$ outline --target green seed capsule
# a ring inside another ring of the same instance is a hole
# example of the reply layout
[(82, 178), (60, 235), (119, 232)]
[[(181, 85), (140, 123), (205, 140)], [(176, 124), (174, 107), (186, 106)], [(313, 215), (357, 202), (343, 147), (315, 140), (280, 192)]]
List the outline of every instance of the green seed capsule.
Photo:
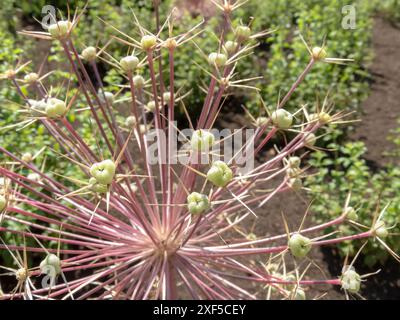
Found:
[(343, 289), (348, 291), (351, 293), (358, 293), (360, 289), (361, 283), (361, 278), (359, 274), (351, 267), (352, 268), (348, 268), (344, 267), (345, 271), (343, 272), (340, 281), (341, 279), (341, 285)]
[(235, 30), (235, 34), (240, 43), (241, 42), (245, 41), (249, 39), (251, 35), (251, 30), (248, 26), (240, 25), (242, 26), (238, 26)]
[(384, 222), (380, 222), (379, 226), (375, 229), (375, 235), (381, 238), (385, 238), (387, 237), (389, 233), (386, 227)]
[(24, 76), (24, 81), (29, 84), (32, 84), (38, 81), (39, 77), (40, 76), (36, 73), (28, 73), (28, 74)]
[(311, 250), (312, 244), (310, 239), (298, 233), (294, 233), (290, 238), (288, 245), (292, 255), (298, 258), (304, 258), (309, 252)]
[(214, 135), (210, 132), (206, 130), (201, 129), (199, 130), (194, 131), (191, 140), (191, 149), (197, 151), (202, 152), (210, 150), (214, 144), (215, 140)]
[(233, 41), (227, 41), (224, 46), (226, 51), (229, 55), (232, 55), (236, 50), (238, 46), (238, 43)]
[(1, 212), (5, 209), (7, 205), (7, 201), (5, 197), (2, 195), (0, 195), (0, 212)]
[(207, 173), (207, 179), (213, 183), (215, 185), (219, 187), (225, 187), (233, 178), (233, 173), (231, 169), (229, 168), (227, 164), (222, 161), (215, 161)]
[(289, 186), (295, 191), (297, 191), (301, 190), (302, 186), (303, 186), (302, 181), (300, 178), (296, 177), (297, 178), (290, 178), (288, 182)]
[(227, 61), (227, 56), (225, 55), (226, 54), (213, 52), (214, 53), (209, 54), (208, 59), (208, 61), (210, 65), (215, 66), (219, 68), (225, 66)]
[(147, 107), (145, 107), (148, 111), (153, 112), (156, 110), (156, 102), (154, 101), (149, 101), (146, 106)]
[(57, 21), (59, 22), (53, 24), (49, 26), (48, 31), (53, 38), (56, 39), (61, 39), (67, 36), (72, 24), (70, 21)]
[(171, 96), (170, 92), (164, 92), (163, 94), (163, 98), (164, 104), (169, 104)]
[(97, 51), (95, 47), (91, 46), (89, 46), (82, 51), (81, 55), (83, 59), (89, 62), (94, 61), (96, 59)]
[(300, 158), (296, 156), (293, 156), (288, 159), (288, 164), (290, 168), (299, 168), (300, 164), (301, 164), (301, 160)]
[(141, 46), (144, 51), (150, 50), (151, 49), (156, 45), (157, 41), (156, 37), (152, 35), (146, 35), (141, 38)]
[(33, 157), (31, 153), (29, 152), (25, 153), (24, 153), (21, 158), (21, 160), (27, 162), (31, 162), (33, 159)]
[(287, 111), (283, 109), (279, 109), (275, 111), (274, 111), (271, 116), (271, 119), (275, 126), (280, 129), (287, 129), (291, 127), (293, 120), (293, 116)]
[(94, 163), (91, 167), (90, 170), (90, 174), (96, 179), (98, 183), (105, 185), (111, 184), (115, 176), (116, 168), (115, 164), (112, 160), (108, 159), (98, 163)]
[(55, 276), (60, 274), (61, 272), (61, 262), (59, 258), (54, 254), (48, 254), (45, 259), (41, 261), (40, 265), (40, 269), (42, 274), (52, 275)]
[(125, 57), (120, 60), (120, 64), (121, 68), (124, 72), (133, 72), (137, 67), (139, 63), (139, 59), (135, 56), (134, 55), (130, 55)]
[(52, 118), (58, 118), (64, 115), (67, 109), (67, 107), (64, 101), (54, 98), (52, 98), (48, 100), (46, 108), (46, 113), (47, 117)]
[(327, 113), (323, 111), (317, 114), (312, 114), (309, 116), (310, 122), (318, 121), (318, 122), (322, 124), (326, 124), (330, 122), (332, 120), (331, 116)]
[(194, 192), (187, 196), (187, 203), (188, 209), (191, 214), (200, 214), (204, 212), (210, 208), (210, 202), (207, 196), (206, 195), (195, 192)]
[(325, 49), (320, 47), (314, 47), (312, 50), (312, 55), (315, 60), (322, 60), (326, 58), (327, 57), (327, 53)]
[(143, 77), (139, 75), (137, 75), (133, 77), (133, 81), (135, 88), (140, 89), (144, 87), (145, 85), (145, 81)]
[(305, 139), (305, 146), (310, 147), (314, 146), (317, 140), (317, 139), (314, 133), (308, 133)]
[(125, 126), (130, 129), (135, 127), (137, 122), (136, 123), (136, 118), (134, 116), (130, 116), (126, 118), (125, 122)]

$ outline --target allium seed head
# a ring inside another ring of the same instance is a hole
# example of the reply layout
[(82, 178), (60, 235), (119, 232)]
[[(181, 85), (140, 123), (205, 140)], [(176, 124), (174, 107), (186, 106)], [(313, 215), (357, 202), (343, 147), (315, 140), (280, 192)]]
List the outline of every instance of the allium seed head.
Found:
[(67, 107), (64, 101), (61, 100), (56, 98), (52, 98), (48, 100), (45, 111), (48, 118), (56, 118), (60, 117), (64, 115), (67, 109)]
[(125, 126), (130, 129), (135, 127), (137, 122), (135, 116), (130, 116), (126, 118), (125, 122)]
[(227, 41), (224, 45), (226, 52), (230, 55), (231, 55), (236, 51), (238, 47), (238, 43), (234, 41)]
[(235, 30), (235, 34), (239, 42), (241, 42), (245, 41), (249, 39), (251, 35), (251, 31), (250, 27), (242, 25), (239, 25)]
[(143, 77), (139, 75), (137, 75), (133, 77), (133, 81), (135, 88), (140, 89), (144, 87), (145, 85), (145, 81)]

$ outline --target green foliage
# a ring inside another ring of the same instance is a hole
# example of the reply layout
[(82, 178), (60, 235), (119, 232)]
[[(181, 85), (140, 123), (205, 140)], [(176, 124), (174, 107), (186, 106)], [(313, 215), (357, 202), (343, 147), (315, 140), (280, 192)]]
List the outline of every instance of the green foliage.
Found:
[[(336, 145), (338, 149), (332, 158), (330, 153), (319, 151), (312, 154), (310, 164), (319, 172), (315, 175), (306, 178), (306, 186), (311, 189), (311, 195), (315, 200), (312, 207), (315, 222), (319, 223), (339, 216), (343, 211), (342, 205), (351, 191), (351, 200), (349, 205), (357, 209), (358, 218), (357, 222), (370, 227), (378, 206), (382, 209), (385, 205), (389, 204), (383, 219), (387, 226), (396, 226), (389, 232), (398, 234), (400, 230), (400, 167), (393, 165), (389, 165), (373, 173), (363, 156), (366, 151), (365, 145), (361, 142), (352, 142), (340, 147)], [(379, 262), (383, 263), (388, 257), (387, 251), (383, 250), (378, 242), (370, 241), (364, 250), (364, 263), (371, 266)], [(338, 245), (342, 255), (354, 255), (362, 244), (361, 242), (349, 242)], [(388, 245), (397, 253), (400, 249), (400, 238), (394, 235), (385, 239)], [(357, 228), (348, 223), (339, 227), (339, 231), (344, 235), (354, 234)], [(331, 229), (326, 232), (335, 231)], [(333, 143), (330, 147), (334, 147)]]

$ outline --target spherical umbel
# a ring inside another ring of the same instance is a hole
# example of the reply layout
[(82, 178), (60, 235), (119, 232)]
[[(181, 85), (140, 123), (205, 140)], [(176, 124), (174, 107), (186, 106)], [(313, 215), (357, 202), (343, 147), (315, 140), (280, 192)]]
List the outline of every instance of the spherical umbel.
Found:
[(187, 206), (190, 213), (195, 215), (200, 214), (206, 211), (210, 208), (210, 202), (208, 196), (206, 195), (195, 192), (192, 193), (187, 196)]
[(96, 163), (93, 164), (90, 169), (90, 174), (96, 179), (98, 183), (106, 185), (111, 184), (114, 178), (116, 170), (116, 166), (114, 162), (112, 160), (108, 159), (103, 161)]
[(219, 187), (224, 187), (232, 181), (233, 177), (233, 173), (232, 171), (227, 164), (222, 161), (217, 160), (213, 163), (211, 167), (207, 173), (207, 179), (213, 183), (215, 185)]
[(275, 126), (280, 129), (287, 129), (291, 127), (293, 121), (293, 117), (292, 114), (287, 111), (283, 109), (278, 109), (272, 113), (271, 118), (272, 121)]
[(288, 246), (292, 255), (298, 258), (303, 258), (308, 254), (311, 249), (312, 245), (312, 243), (310, 239), (298, 233), (294, 233), (290, 238), (288, 242)]
[(215, 140), (214, 135), (210, 132), (206, 130), (201, 129), (199, 130), (194, 131), (191, 140), (191, 149), (197, 151), (202, 152), (210, 150), (214, 144)]

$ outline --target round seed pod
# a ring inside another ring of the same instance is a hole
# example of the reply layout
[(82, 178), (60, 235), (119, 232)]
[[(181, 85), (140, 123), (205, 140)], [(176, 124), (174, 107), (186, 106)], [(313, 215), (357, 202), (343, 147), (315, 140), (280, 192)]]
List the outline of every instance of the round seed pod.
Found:
[(210, 150), (214, 144), (215, 140), (214, 135), (210, 132), (206, 130), (202, 129), (194, 131), (191, 140), (191, 149), (197, 151), (202, 152)]
[(387, 237), (389, 233), (386, 227), (384, 222), (380, 222), (378, 227), (375, 230), (375, 235), (381, 238), (385, 238)]
[(170, 92), (164, 92), (163, 95), (163, 100), (165, 105), (168, 104), (169, 104), (171, 96)]
[(120, 64), (121, 68), (124, 72), (133, 72), (137, 67), (140, 61), (139, 60), (136, 56), (132, 55), (124, 57), (120, 60)]
[(66, 20), (62, 20), (49, 26), (48, 31), (52, 37), (52, 38), (56, 39), (60, 39), (64, 38), (68, 35), (69, 31), (72, 26), (72, 22)]
[(21, 158), (21, 160), (29, 163), (30, 162), (33, 160), (33, 157), (31, 153), (29, 152), (27, 152), (23, 154)]
[(0, 195), (0, 212), (1, 212), (5, 209), (7, 205), (7, 201), (5, 197), (6, 196)]
[(32, 72), (33, 73), (29, 73), (24, 76), (24, 81), (29, 84), (33, 84), (38, 81), (39, 77), (40, 76), (36, 73)]
[(82, 51), (81, 55), (83, 59), (89, 62), (96, 60), (97, 55), (97, 51), (95, 47), (91, 46), (89, 46)]
[(317, 140), (317, 139), (314, 133), (308, 133), (305, 139), (305, 146), (310, 147), (314, 146)]
[(322, 60), (326, 58), (327, 57), (327, 53), (325, 49), (320, 47), (316, 47), (312, 48), (312, 57), (316, 60)]
[(188, 209), (190, 213), (195, 215), (200, 214), (204, 212), (210, 208), (210, 202), (207, 196), (207, 195), (202, 194), (195, 192), (192, 193), (187, 196), (187, 203)]
[(224, 187), (229, 184), (233, 178), (233, 173), (232, 171), (225, 162), (221, 161), (218, 160), (213, 163), (211, 167), (207, 173), (207, 179), (213, 183), (215, 185), (219, 187)]
[(144, 51), (147, 51), (151, 49), (155, 46), (157, 42), (157, 38), (155, 36), (151, 35), (144, 35), (141, 39), (141, 46)]
[(288, 184), (294, 191), (298, 191), (301, 190), (301, 189), (303, 185), (302, 186), (302, 181), (301, 179), (297, 177), (298, 178), (291, 178), (289, 179)]
[(322, 124), (326, 124), (330, 122), (332, 120), (331, 116), (327, 113), (323, 111), (319, 112), (321, 113), (315, 114), (317, 113), (312, 114), (309, 116), (310, 122), (318, 121), (318, 122)]
[(342, 289), (349, 291), (351, 293), (358, 293), (360, 289), (361, 283), (361, 278), (359, 274), (355, 271), (353, 267), (344, 267), (344, 270), (341, 277), (341, 283)]
[(288, 159), (288, 164), (290, 168), (299, 168), (300, 164), (301, 164), (301, 160), (300, 158), (296, 156), (293, 156)]
[(126, 118), (125, 122), (125, 126), (130, 129), (135, 127), (137, 122), (136, 123), (136, 118), (134, 116), (130, 116)]
[(41, 261), (40, 265), (40, 269), (42, 274), (53, 275), (59, 275), (61, 272), (61, 262), (58, 256), (54, 254), (48, 254), (45, 259)]
[(247, 26), (241, 25), (235, 28), (235, 34), (239, 42), (241, 42), (245, 41), (249, 39), (251, 35), (251, 29)]
[(140, 89), (144, 87), (145, 85), (145, 81), (143, 77), (139, 75), (137, 75), (133, 77), (133, 81), (135, 88)]
[(96, 179), (98, 183), (105, 185), (111, 184), (114, 178), (116, 170), (116, 166), (114, 162), (112, 160), (108, 159), (103, 161), (96, 163), (93, 164), (90, 169), (90, 174)]
[(154, 112), (156, 108), (156, 103), (153, 99), (153, 101), (150, 101), (146, 104), (145, 109), (151, 112)]
[(287, 111), (283, 109), (279, 109), (275, 111), (274, 111), (271, 116), (271, 119), (275, 126), (280, 129), (287, 129), (291, 127), (293, 121), (293, 117), (292, 114)]
[(226, 54), (213, 52), (214, 53), (210, 53), (208, 57), (208, 61), (210, 65), (215, 66), (219, 68), (225, 66), (227, 61), (227, 56), (225, 55)]
[(59, 99), (54, 98), (50, 98), (52, 99), (49, 99), (45, 110), (46, 112), (47, 117), (52, 118), (57, 118), (62, 117), (65, 113), (67, 109), (65, 102)]
[(304, 258), (309, 252), (311, 250), (312, 244), (310, 239), (298, 233), (296, 233), (291, 236), (289, 241), (288, 244), (290, 251), (292, 255), (298, 258)]
[(30, 173), (27, 176), (28, 179), (32, 181), (37, 183), (41, 183), (41, 177), (38, 173), (34, 172)]
[(227, 41), (224, 46), (226, 51), (229, 55), (231, 55), (235, 52), (238, 47), (238, 43), (234, 41)]

